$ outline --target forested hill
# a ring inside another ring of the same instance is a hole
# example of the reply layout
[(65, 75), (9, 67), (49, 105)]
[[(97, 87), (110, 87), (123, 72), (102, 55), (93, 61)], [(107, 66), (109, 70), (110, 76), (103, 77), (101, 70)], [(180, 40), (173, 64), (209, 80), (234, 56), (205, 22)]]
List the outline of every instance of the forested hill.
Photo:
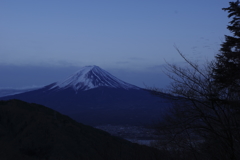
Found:
[(27, 160), (42, 159), (66, 159), (73, 160), (75, 159), (88, 160), (152, 160), (165, 159), (163, 155), (159, 150), (144, 146), (138, 145), (116, 137), (112, 136), (106, 132), (81, 124), (53, 110), (43, 106), (35, 104), (32, 104), (17, 100), (10, 100), (8, 101), (0, 101), (0, 159), (6, 159), (10, 160), (21, 159)]

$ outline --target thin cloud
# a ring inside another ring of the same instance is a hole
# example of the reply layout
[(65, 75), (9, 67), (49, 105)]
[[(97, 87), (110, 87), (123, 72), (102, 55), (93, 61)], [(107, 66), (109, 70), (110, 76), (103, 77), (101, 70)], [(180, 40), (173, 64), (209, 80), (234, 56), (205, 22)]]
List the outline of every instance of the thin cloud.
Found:
[(116, 62), (116, 64), (129, 64), (129, 62), (127, 61), (120, 61)]
[(128, 59), (133, 60), (139, 61), (146, 60), (144, 58), (136, 57), (131, 57)]

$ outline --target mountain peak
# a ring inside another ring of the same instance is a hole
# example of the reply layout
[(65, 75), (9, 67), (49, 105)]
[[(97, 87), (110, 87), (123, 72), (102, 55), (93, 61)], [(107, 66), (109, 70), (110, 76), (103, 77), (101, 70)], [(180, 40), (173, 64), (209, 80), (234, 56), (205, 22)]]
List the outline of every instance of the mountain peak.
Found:
[(50, 89), (61, 89), (72, 88), (76, 91), (81, 90), (87, 90), (95, 88), (104, 86), (105, 87), (115, 88), (130, 89), (139, 89), (139, 87), (132, 85), (121, 80), (115, 77), (106, 71), (97, 66), (93, 65), (89, 65), (91, 66), (86, 66), (82, 68), (74, 74), (64, 81), (55, 83), (55, 85)]

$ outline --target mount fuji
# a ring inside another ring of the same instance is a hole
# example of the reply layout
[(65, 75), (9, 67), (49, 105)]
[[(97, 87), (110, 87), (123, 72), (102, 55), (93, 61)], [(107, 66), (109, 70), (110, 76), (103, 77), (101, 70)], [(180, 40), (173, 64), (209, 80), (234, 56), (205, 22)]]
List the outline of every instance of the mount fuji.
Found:
[(14, 95), (12, 95), (0, 98), (2, 100), (17, 99), (32, 103), (37, 103), (51, 108), (71, 117), (79, 122), (93, 126), (110, 124), (117, 125), (141, 125), (151, 123), (155, 120), (159, 120), (161, 115), (170, 104), (170, 101), (165, 97), (157, 97), (153, 95), (147, 90), (125, 82), (115, 77), (106, 71), (97, 66), (87, 66), (82, 68), (77, 72), (65, 80), (53, 83), (41, 88), (34, 90)]
[(140, 88), (133, 85), (127, 83), (115, 77), (106, 71), (97, 66), (93, 65), (94, 66), (87, 66), (82, 68), (77, 72), (71, 76), (66, 80), (62, 82), (55, 83), (50, 89), (62, 89), (71, 88), (77, 92), (78, 90), (82, 90), (84, 91), (100, 87), (119, 88), (124, 89), (128, 89), (126, 90), (133, 89), (140, 89)]

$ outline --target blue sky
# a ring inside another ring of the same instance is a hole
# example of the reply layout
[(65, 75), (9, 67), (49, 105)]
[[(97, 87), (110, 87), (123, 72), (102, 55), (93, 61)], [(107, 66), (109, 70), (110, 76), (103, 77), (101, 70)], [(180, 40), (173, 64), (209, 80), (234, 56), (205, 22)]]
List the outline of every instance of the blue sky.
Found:
[(220, 45), (224, 40), (224, 35), (229, 34), (226, 28), (229, 21), (226, 12), (222, 11), (222, 7), (228, 7), (229, 0), (212, 0), (208, 1), (190, 0), (160, 0), (72, 0), (68, 1), (64, 0), (0, 0), (0, 68), (0, 88), (7, 87), (21, 87), (46, 85), (52, 82), (64, 79), (76, 71), (81, 67), (88, 65), (97, 65), (123, 80), (141, 87), (145, 85), (150, 86), (163, 87), (168, 84), (168, 80), (162, 72), (162, 67), (165, 63), (165, 60), (171, 63), (181, 64), (182, 60), (174, 48), (175, 44), (190, 60), (201, 62), (213, 59), (214, 55), (218, 52)]

